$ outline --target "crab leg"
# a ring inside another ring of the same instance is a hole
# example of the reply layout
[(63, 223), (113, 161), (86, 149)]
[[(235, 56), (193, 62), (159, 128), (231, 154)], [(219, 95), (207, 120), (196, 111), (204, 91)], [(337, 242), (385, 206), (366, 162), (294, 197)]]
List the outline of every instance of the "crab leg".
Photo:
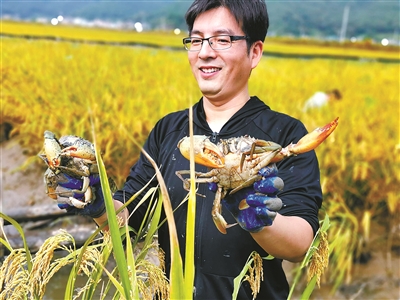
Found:
[(221, 214), (221, 209), (222, 211), (221, 204), (221, 199), (223, 198), (222, 193), (223, 195), (223, 187), (219, 186), (216, 192), (216, 193), (213, 204), (212, 213), (212, 217), (215, 224), (217, 228), (221, 233), (225, 234), (227, 233), (226, 229), (236, 225), (238, 223), (232, 224), (228, 224)]
[[(247, 187), (251, 186), (254, 182), (259, 180), (263, 177), (257, 173), (264, 167), (265, 167), (271, 163), (275, 158), (278, 153), (279, 155), (279, 149), (277, 149), (277, 150), (269, 152), (252, 161), (251, 164), (255, 166), (253, 167), (252, 168), (253, 174), (250, 178), (245, 181), (240, 185), (233, 189), (229, 192), (229, 196), (244, 188)], [(257, 164), (253, 163), (257, 161)]]
[[(259, 164), (263, 163), (265, 167), (277, 154), (282, 148), (279, 144), (269, 141), (257, 140), (252, 146), (250, 152), (248, 153), (243, 153), (241, 158), (240, 165), (240, 169), (238, 170), (242, 171), (243, 165), (245, 160), (249, 160), (252, 161), (253, 157), (261, 155), (262, 156), (262, 160)], [(268, 153), (267, 157), (264, 153)], [(258, 173), (258, 170), (262, 168), (260, 167), (257, 171)], [(269, 156), (272, 155), (272, 157)]]
[[(195, 177), (196, 175), (195, 182), (198, 183), (205, 183), (218, 182), (218, 178), (214, 176), (218, 173), (215, 169), (214, 169), (209, 172), (205, 173), (197, 172), (195, 172)], [(181, 179), (184, 184), (184, 189), (188, 191), (189, 191), (190, 187), (190, 180), (189, 178), (185, 178), (181, 175), (188, 175), (190, 174), (190, 170), (181, 170), (175, 172), (179, 179)], [(196, 178), (198, 177), (207, 177), (205, 178)]]
[[(221, 214), (221, 202), (223, 190), (222, 186), (218, 186), (215, 196), (211, 213), (214, 222), (217, 228), (221, 233), (226, 234), (226, 229), (237, 224), (227, 224), (227, 223)], [(179, 171), (176, 171), (176, 175), (183, 181), (185, 190), (189, 190), (190, 185), (189, 183), (189, 179), (185, 179), (182, 175), (186, 174), (190, 174), (190, 170), (183, 170)], [(196, 183), (206, 183), (217, 182), (218, 178), (212, 176), (209, 178), (195, 178)], [(198, 176), (205, 176), (208, 174), (213, 173), (218, 169), (214, 169), (207, 173), (202, 173), (196, 172), (195, 175)], [(204, 197), (204, 195), (198, 194), (197, 195)]]

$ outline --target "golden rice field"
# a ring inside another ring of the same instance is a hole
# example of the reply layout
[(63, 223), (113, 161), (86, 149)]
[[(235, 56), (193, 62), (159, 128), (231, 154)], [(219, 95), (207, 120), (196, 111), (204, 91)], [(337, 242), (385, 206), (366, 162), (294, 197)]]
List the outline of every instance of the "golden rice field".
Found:
[[(316, 151), (320, 162), (322, 184), (325, 197), (321, 216), (326, 212), (331, 218), (331, 227), (328, 231), (331, 251), (330, 264), (325, 280), (339, 284), (351, 278), (353, 260), (362, 252), (368, 251), (374, 245), (380, 245), (384, 251), (390, 251), (392, 241), (390, 231), (397, 225), (400, 211), (399, 188), (400, 184), (399, 95), (399, 64), (385, 64), (367, 60), (354, 61), (313, 59), (306, 60), (263, 57), (261, 63), (253, 72), (250, 82), (251, 95), (257, 95), (273, 109), (289, 114), (302, 120), (309, 130), (327, 123), (339, 116), (339, 127)], [(173, 111), (183, 109), (197, 101), (201, 96), (190, 70), (185, 52), (159, 49), (125, 47), (11, 38), (2, 38), (1, 99), (2, 107), (2, 122), (10, 122), (15, 126), (11, 136), (22, 144), (32, 156), (28, 162), (45, 168), (37, 155), (41, 150), (44, 130), (51, 130), (58, 135), (73, 134), (92, 140), (92, 122), (108, 173), (120, 186), (141, 151), (129, 140), (132, 135), (140, 144), (144, 144), (147, 135), (159, 118)], [(343, 93), (343, 99), (329, 107), (305, 113), (301, 111), (305, 100), (315, 92), (337, 88)], [(377, 238), (374, 234), (376, 223), (384, 227), (384, 233)]]
[[(178, 36), (171, 32), (152, 32), (140, 33), (130, 30), (96, 29), (63, 25), (55, 26), (47, 24), (15, 22), (4, 20), (0, 29), (1, 33), (7, 35), (18, 35), (28, 36), (33, 38), (42, 37), (58, 39), (67, 39), (78, 40), (86, 42), (93, 42), (97, 41), (119, 43), (142, 43), (161, 47), (182, 48), (182, 38), (186, 37), (187, 33), (183, 30)], [(353, 44), (348, 42), (344, 46), (334, 42), (325, 42), (323, 43), (309, 39), (296, 40), (294, 45), (294, 41), (290, 39), (276, 38), (268, 37), (265, 42), (266, 46), (264, 50), (267, 53), (282, 53), (287, 54), (318, 55), (347, 56), (381, 59), (399, 60), (398, 48), (393, 46), (385, 47), (378, 45), (371, 45), (369, 41)]]

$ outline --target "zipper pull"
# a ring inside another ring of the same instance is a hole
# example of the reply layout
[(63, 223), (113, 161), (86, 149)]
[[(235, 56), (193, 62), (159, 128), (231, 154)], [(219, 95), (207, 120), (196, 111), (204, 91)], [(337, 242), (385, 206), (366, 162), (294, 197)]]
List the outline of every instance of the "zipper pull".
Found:
[(211, 140), (213, 143), (216, 143), (218, 135), (218, 133), (217, 132), (213, 132)]

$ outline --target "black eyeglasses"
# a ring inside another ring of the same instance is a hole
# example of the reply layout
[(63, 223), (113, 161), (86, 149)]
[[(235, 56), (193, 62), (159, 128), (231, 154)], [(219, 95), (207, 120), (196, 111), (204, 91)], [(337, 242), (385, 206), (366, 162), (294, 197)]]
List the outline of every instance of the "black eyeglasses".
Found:
[(232, 42), (235, 41), (242, 40), (246, 40), (249, 38), (246, 36), (237, 36), (223, 35), (219, 35), (217, 36), (212, 36), (208, 38), (192, 37), (188, 37), (183, 39), (183, 43), (186, 50), (191, 51), (200, 51), (202, 47), (204, 41), (208, 41), (208, 42), (210, 46), (213, 50), (223, 50), (228, 49), (232, 46)]

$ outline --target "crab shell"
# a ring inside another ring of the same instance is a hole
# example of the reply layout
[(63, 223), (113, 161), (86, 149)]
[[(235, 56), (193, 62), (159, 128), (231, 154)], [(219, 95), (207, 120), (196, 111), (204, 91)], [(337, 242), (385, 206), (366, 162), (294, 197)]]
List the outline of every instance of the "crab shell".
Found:
[[(44, 131), (44, 154), (39, 155), (48, 166), (44, 175), (44, 179), (46, 188), (46, 192), (50, 198), (55, 199), (61, 196), (69, 200), (68, 203), (74, 207), (82, 208), (91, 201), (92, 196), (92, 192), (89, 186), (89, 176), (98, 172), (98, 168), (96, 162), (95, 149), (92, 143), (80, 137), (71, 135), (63, 136), (58, 141), (55, 134), (50, 131)], [(61, 192), (57, 190), (60, 182), (67, 181), (66, 175), (83, 180), (83, 185), (81, 190), (74, 190)], [(72, 197), (74, 193), (84, 194), (84, 202)]]

